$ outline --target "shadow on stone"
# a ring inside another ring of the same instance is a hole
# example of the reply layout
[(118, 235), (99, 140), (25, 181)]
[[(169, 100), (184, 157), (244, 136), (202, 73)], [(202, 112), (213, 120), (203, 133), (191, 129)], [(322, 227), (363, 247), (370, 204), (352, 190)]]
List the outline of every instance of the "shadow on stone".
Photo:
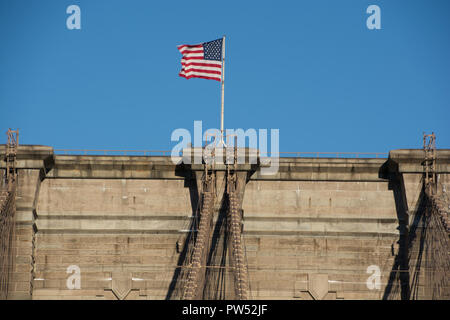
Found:
[[(199, 196), (197, 182), (191, 175), (186, 175), (184, 182), (184, 187), (189, 188), (190, 197), (192, 212), (192, 217), (191, 217), (188, 229), (189, 231), (185, 237), (180, 237), (176, 244), (177, 250), (180, 254), (177, 262), (177, 266), (174, 271), (170, 285), (168, 291), (166, 295), (166, 300), (180, 299), (182, 292), (182, 284), (179, 280), (183, 278), (182, 273), (184, 272), (183, 267), (187, 258), (189, 248), (189, 244), (191, 241), (195, 241), (196, 215), (199, 203)], [(182, 169), (181, 168), (175, 172), (181, 173), (190, 172), (190, 170)], [(181, 253), (180, 250), (180, 245), (182, 242)]]

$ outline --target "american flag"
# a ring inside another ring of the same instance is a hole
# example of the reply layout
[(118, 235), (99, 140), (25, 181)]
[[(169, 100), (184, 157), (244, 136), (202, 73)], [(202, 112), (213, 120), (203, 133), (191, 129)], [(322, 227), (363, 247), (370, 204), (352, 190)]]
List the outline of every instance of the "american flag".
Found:
[(182, 68), (178, 75), (187, 79), (194, 78), (201, 78), (221, 81), (222, 63), (222, 45), (223, 39), (218, 39), (216, 40), (195, 45), (181, 45), (177, 47), (181, 54), (183, 55), (181, 60)]

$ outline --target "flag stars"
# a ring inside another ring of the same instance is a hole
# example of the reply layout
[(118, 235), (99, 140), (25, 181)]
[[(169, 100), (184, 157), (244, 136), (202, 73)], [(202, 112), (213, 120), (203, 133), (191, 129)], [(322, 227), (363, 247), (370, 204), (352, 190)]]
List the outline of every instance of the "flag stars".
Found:
[(223, 39), (219, 39), (212, 41), (203, 43), (204, 55), (204, 59), (207, 60), (213, 60), (220, 61), (222, 58), (222, 45)]

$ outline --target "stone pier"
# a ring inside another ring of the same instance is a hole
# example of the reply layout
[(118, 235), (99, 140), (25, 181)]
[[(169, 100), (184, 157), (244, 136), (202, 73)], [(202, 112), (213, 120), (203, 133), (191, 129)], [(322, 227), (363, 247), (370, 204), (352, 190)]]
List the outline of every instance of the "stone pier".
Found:
[[(204, 165), (173, 164), (169, 156), (110, 156), (56, 155), (50, 146), (19, 146), (17, 159), (18, 179), (14, 276), (12, 280), (11, 299), (166, 299), (180, 255), (179, 245), (186, 237), (198, 197), (198, 177)], [(423, 150), (392, 150), (387, 159), (328, 158), (280, 158), (278, 173), (262, 176), (260, 165), (249, 165), (241, 171), (244, 220), (244, 242), (249, 271), (251, 299), (383, 299), (393, 285), (391, 276), (395, 263), (404, 258), (405, 252), (401, 248), (410, 224), (410, 216), (417, 203), (421, 188)], [(438, 150), (437, 168), (440, 183), (450, 189), (450, 150)], [(69, 266), (79, 267), (81, 288), (69, 289), (74, 269)], [(0, 146), (0, 153), (4, 155), (4, 146)]]

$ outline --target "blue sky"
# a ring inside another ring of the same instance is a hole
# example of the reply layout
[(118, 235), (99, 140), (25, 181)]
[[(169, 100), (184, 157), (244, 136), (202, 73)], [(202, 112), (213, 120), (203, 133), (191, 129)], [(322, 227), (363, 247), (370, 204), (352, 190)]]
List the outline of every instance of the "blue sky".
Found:
[[(187, 80), (178, 76), (181, 56), (175, 46), (179, 44), (194, 44), (216, 39), (226, 34), (225, 128), (280, 128), (280, 151), (386, 152), (392, 149), (421, 147), (422, 132), (437, 132), (437, 148), (450, 148), (450, 0), (364, 0), (228, 1), (68, 0), (0, 0), (0, 144), (6, 141), (5, 131), (10, 127), (20, 129), (20, 143), (49, 145), (57, 148), (148, 149), (169, 150), (177, 143), (169, 141), (172, 131), (177, 128), (193, 129), (193, 120), (203, 120), (203, 128), (220, 127), (220, 85), (217, 81), (198, 79)], [(366, 7), (376, 3), (381, 9), (381, 30), (368, 30)], [(81, 8), (81, 30), (68, 30), (66, 8), (74, 3)]]

